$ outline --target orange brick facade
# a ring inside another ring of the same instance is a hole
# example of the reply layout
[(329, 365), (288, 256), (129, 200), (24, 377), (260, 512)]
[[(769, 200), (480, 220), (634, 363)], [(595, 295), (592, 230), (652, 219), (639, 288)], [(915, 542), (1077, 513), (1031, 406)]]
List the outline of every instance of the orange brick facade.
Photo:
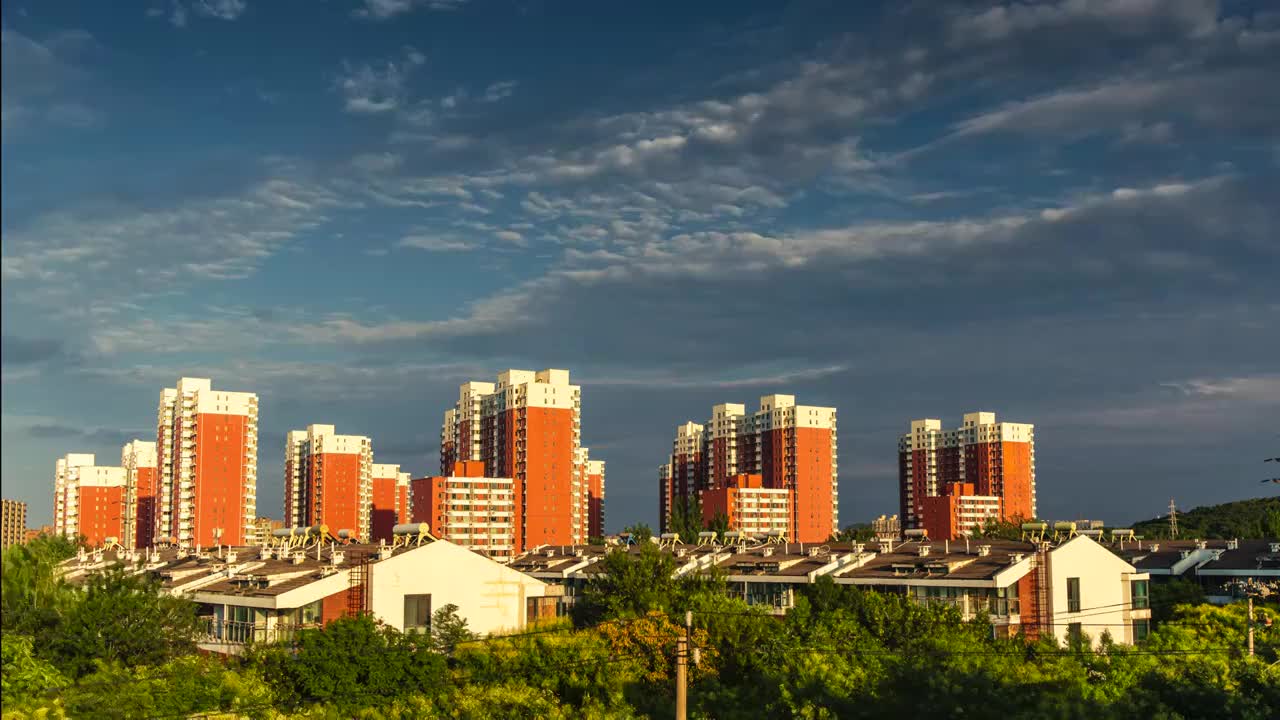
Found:
[[(668, 463), (660, 466), (660, 522), (663, 532), (669, 531), (670, 511), (679, 498), (701, 498), (705, 515), (708, 493), (726, 488), (732, 479), (742, 474), (760, 475), (764, 488), (783, 489), (791, 493), (789, 537), (800, 542), (828, 541), (838, 530), (837, 452), (834, 408), (796, 406), (794, 396), (773, 395), (762, 397), (760, 411), (748, 415), (742, 405), (728, 404), (714, 406), (712, 416), (705, 426), (687, 423), (679, 428)], [(690, 445), (702, 447), (700, 454), (687, 451)], [(721, 495), (712, 502), (723, 504)]]
[(139, 549), (150, 547), (155, 544), (155, 530), (157, 525), (159, 504), (156, 467), (137, 467), (135, 481), (136, 503), (136, 530), (135, 547)]
[[(514, 497), (514, 547), (520, 551), (547, 544), (563, 545), (586, 542), (596, 517), (595, 526), (603, 532), (604, 477), (601, 472), (596, 493), (592, 491), (593, 481), (585, 471), (587, 456), (580, 439), (580, 388), (569, 384), (568, 371), (551, 369), (535, 372), (512, 369), (499, 375), (497, 383), (470, 382), (461, 386), (458, 403), (446, 413), (441, 432), (441, 474), (451, 472), (457, 461), (481, 461), (487, 478), (511, 478)], [(415, 489), (415, 515), (418, 502)]]
[[(1034, 425), (996, 422), (994, 413), (966, 413), (963, 427), (943, 432), (940, 421), (932, 419), (912, 421), (912, 430), (899, 442), (900, 513), (904, 528), (925, 528), (933, 538), (952, 536), (962, 524), (958, 518), (948, 521), (942, 519), (943, 508), (958, 505), (935, 499), (952, 493), (951, 488), (969, 488), (963, 497), (972, 496), (999, 498), (1000, 519), (1010, 521), (1034, 518), (1036, 511), (1034, 448)], [(976, 511), (975, 500), (967, 511)]]
[[(243, 415), (228, 415), (212, 413), (200, 413), (195, 416), (196, 434), (196, 448), (193, 478), (194, 505), (193, 522), (193, 543), (204, 547), (220, 543), (224, 545), (243, 545), (247, 543), (244, 522), (246, 500), (246, 461), (248, 436), (247, 417)], [(215, 529), (221, 529), (221, 539), (215, 537)]]
[(603, 473), (593, 472), (589, 469), (586, 474), (588, 485), (588, 537), (595, 538), (604, 536), (604, 478)]
[(352, 453), (320, 453), (310, 456), (307, 478), (308, 501), (305, 505), (304, 525), (325, 524), (335, 533), (343, 529), (358, 533), (361, 526), (361, 455)]
[(372, 533), (370, 538), (374, 541), (385, 540), (389, 542), (393, 537), (393, 529), (395, 525), (410, 522), (409, 486), (400, 484), (398, 476), (379, 476), (375, 474), (372, 481), (372, 504), (371, 513)]
[(83, 486), (78, 489), (79, 531), (88, 546), (97, 547), (105, 545), (107, 538), (114, 538), (118, 543), (124, 535), (125, 501), (125, 488), (121, 486), (113, 487)]

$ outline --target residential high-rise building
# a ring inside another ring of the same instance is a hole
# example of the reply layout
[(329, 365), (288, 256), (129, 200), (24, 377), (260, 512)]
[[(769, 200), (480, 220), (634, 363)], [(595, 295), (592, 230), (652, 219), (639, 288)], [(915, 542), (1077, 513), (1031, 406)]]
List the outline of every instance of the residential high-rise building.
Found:
[[(481, 461), (488, 477), (512, 479), (515, 498), (515, 546), (519, 551), (546, 544), (572, 544), (585, 542), (590, 528), (590, 497), (587, 462), (581, 451), (580, 409), (581, 393), (579, 386), (570, 384), (568, 370), (549, 369), (540, 371), (509, 370), (499, 375), (496, 383), (469, 382), (461, 386), (457, 404), (445, 413), (441, 434), (441, 476), (449, 476), (456, 462)], [(603, 518), (603, 486), (600, 493), (601, 514)]]
[(83, 537), (88, 546), (102, 546), (110, 539), (120, 543), (124, 538), (128, 510), (126, 493), (127, 479), (125, 468), (114, 466), (96, 466), (93, 454), (70, 454), (55, 462), (55, 532), (73, 540)]
[[(990, 412), (965, 413), (961, 428), (945, 432), (939, 419), (912, 420), (909, 433), (902, 436), (899, 443), (900, 516), (904, 529), (927, 529), (931, 536), (946, 537), (945, 527), (926, 527), (924, 515), (925, 499), (949, 494), (954, 489), (974, 497), (999, 499), (999, 517), (1003, 520), (1035, 518), (1036, 511), (1034, 425), (1017, 423), (997, 422), (995, 414)], [(948, 521), (946, 527), (964, 527), (964, 522)], [(982, 501), (985, 512), (990, 510), (990, 501)], [(939, 517), (936, 503), (930, 517)], [(973, 500), (961, 502), (957, 507), (978, 502)]]
[(74, 539), (79, 531), (68, 528), (68, 488), (73, 478), (78, 478), (78, 474), (74, 470), (80, 466), (95, 466), (95, 458), (94, 454), (78, 453), (70, 453), (56, 461), (55, 466), (54, 499), (53, 503), (54, 513), (54, 520), (53, 524), (55, 534), (61, 535)]
[(700, 497), (708, 490), (726, 488), (731, 478), (750, 474), (761, 475), (761, 487), (789, 490), (790, 537), (801, 542), (827, 541), (838, 529), (838, 467), (837, 412), (835, 408), (796, 405), (794, 395), (769, 395), (761, 398), (759, 410), (749, 415), (742, 404), (721, 404), (713, 407), (711, 419), (703, 425), (688, 422), (678, 428), (669, 460), (660, 470), (660, 515), (663, 531), (668, 528), (673, 505), (678, 499)]
[(942, 494), (923, 498), (920, 504), (920, 527), (926, 530), (929, 538), (935, 540), (954, 540), (968, 536), (981, 529), (988, 521), (1002, 519), (1002, 500), (996, 496), (976, 494), (972, 483), (949, 483)]
[(270, 538), (273, 531), (284, 527), (283, 521), (264, 516), (255, 518), (255, 535), (260, 541), (264, 538)]
[(373, 452), (370, 437), (336, 434), (335, 426), (312, 424), (305, 430), (290, 431), (287, 435), (285, 453), (285, 520), (293, 527), (325, 524), (334, 532), (344, 529), (354, 532), (362, 541), (370, 537), (373, 470)]
[(0, 501), (0, 551), (5, 550), (14, 545), (25, 542), (27, 531), (26, 527), (27, 503), (20, 501), (4, 499)]
[(672, 464), (668, 462), (658, 466), (659, 494), (659, 533), (669, 532), (675, 496), (674, 473)]
[(121, 464), (126, 474), (126, 500), (123, 537), (120, 542), (126, 548), (150, 548), (154, 543), (157, 520), (157, 443), (134, 439), (123, 447), (121, 453)]
[(485, 463), (477, 461), (459, 461), (448, 475), (412, 479), (412, 522), (427, 522), (436, 536), (501, 561), (509, 561), (516, 552), (517, 505), (513, 478), (486, 477)]
[(605, 473), (605, 462), (600, 460), (588, 460), (586, 469), (588, 506), (587, 510), (588, 520), (587, 538), (602, 538), (604, 534)]
[(792, 538), (794, 531), (791, 504), (792, 491), (782, 488), (764, 487), (762, 476), (758, 474), (741, 474), (728, 478), (721, 486), (703, 491), (701, 497), (702, 518), (704, 525), (709, 525), (718, 515), (725, 515), (730, 529), (754, 536), (776, 532)]
[(181, 378), (175, 388), (166, 388), (161, 393), (157, 421), (157, 466), (160, 499), (157, 538), (170, 538), (185, 545), (249, 544), (255, 541), (258, 422), (258, 397), (254, 393), (214, 391), (210, 379)]
[(392, 541), (393, 537), (393, 529), (395, 525), (410, 522), (411, 509), (410, 492), (411, 477), (409, 473), (400, 471), (400, 464), (373, 464), (372, 469), (372, 503), (371, 518), (372, 530), (371, 539)]

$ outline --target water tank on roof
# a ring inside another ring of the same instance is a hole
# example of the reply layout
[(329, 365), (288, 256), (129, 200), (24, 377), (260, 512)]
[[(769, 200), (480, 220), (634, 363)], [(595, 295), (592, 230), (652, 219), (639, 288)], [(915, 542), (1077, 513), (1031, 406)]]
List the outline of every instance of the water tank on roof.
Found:
[(425, 522), (416, 523), (398, 524), (393, 527), (393, 535), (417, 535), (429, 533), (429, 524)]

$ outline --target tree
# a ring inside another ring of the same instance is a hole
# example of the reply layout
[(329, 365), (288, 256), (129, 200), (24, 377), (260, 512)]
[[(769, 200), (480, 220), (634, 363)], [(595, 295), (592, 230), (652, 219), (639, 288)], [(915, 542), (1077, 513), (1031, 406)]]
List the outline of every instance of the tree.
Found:
[(35, 633), (39, 629), (57, 622), (59, 611), (75, 598), (58, 573), (58, 564), (75, 555), (77, 545), (63, 536), (42, 535), (27, 543), (13, 546), (4, 551), (0, 573), (2, 592), (0, 599), (0, 621), (5, 632)]
[(476, 635), (467, 628), (467, 620), (458, 615), (458, 606), (452, 603), (442, 606), (433, 613), (431, 621), (431, 633), (432, 641), (437, 651), (446, 654), (452, 654), (456, 646), (460, 643), (475, 639)]
[(53, 665), (35, 656), (32, 637), (6, 632), (0, 639), (0, 657), (2, 664), (0, 675), (2, 690), (0, 697), (6, 710), (31, 709), (41, 706), (52, 689), (66, 685), (68, 681)]
[(162, 594), (158, 581), (143, 575), (130, 574), (122, 568), (116, 568), (89, 577), (85, 588), (64, 608), (56, 625), (42, 629), (36, 636), (37, 645), (65, 672), (77, 678), (95, 670), (99, 661), (120, 663), (126, 667), (160, 664), (194, 651), (197, 627), (196, 608), (191, 601)]
[(706, 524), (706, 530), (716, 532), (719, 539), (723, 539), (725, 534), (730, 528), (729, 518), (725, 512), (717, 512), (710, 521)]
[(689, 497), (677, 498), (673, 504), (670, 521), (668, 525), (669, 531), (679, 534), (681, 542), (689, 543), (696, 542), (697, 536), (703, 529), (702, 507), (700, 498), (695, 496)]
[(623, 529), (623, 534), (630, 534), (635, 543), (646, 543), (649, 539), (653, 537), (653, 532), (650, 526), (646, 523), (638, 523), (628, 526)]
[(445, 661), (429, 639), (415, 634), (405, 634), (377, 622), (369, 614), (334, 620), (321, 629), (304, 630), (299, 633), (292, 648), (280, 645), (250, 649), (247, 660), (251, 666), (259, 668), (282, 702), (295, 707), (316, 704), (325, 704), (344, 711), (376, 706), (386, 699), (401, 698), (414, 693), (433, 694), (441, 689), (445, 675)]
[(869, 523), (861, 523), (848, 526), (837, 534), (837, 539), (842, 542), (868, 542), (876, 537), (875, 531)]
[(972, 537), (978, 538), (1008, 540), (1020, 540), (1022, 535), (1022, 525), (1024, 521), (1021, 517), (1008, 520), (998, 520), (994, 518), (989, 518), (980, 529), (973, 533)]

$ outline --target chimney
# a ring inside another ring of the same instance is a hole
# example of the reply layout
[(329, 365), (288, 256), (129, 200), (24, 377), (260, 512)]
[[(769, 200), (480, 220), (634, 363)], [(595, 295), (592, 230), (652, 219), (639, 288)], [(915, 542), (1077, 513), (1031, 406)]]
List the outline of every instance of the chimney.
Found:
[(918, 549), (918, 557), (925, 557), (929, 555), (931, 550), (931, 546), (926, 544), (921, 544)]
[(979, 545), (977, 549), (978, 551), (978, 556), (983, 557), (990, 555), (991, 547), (990, 545)]

